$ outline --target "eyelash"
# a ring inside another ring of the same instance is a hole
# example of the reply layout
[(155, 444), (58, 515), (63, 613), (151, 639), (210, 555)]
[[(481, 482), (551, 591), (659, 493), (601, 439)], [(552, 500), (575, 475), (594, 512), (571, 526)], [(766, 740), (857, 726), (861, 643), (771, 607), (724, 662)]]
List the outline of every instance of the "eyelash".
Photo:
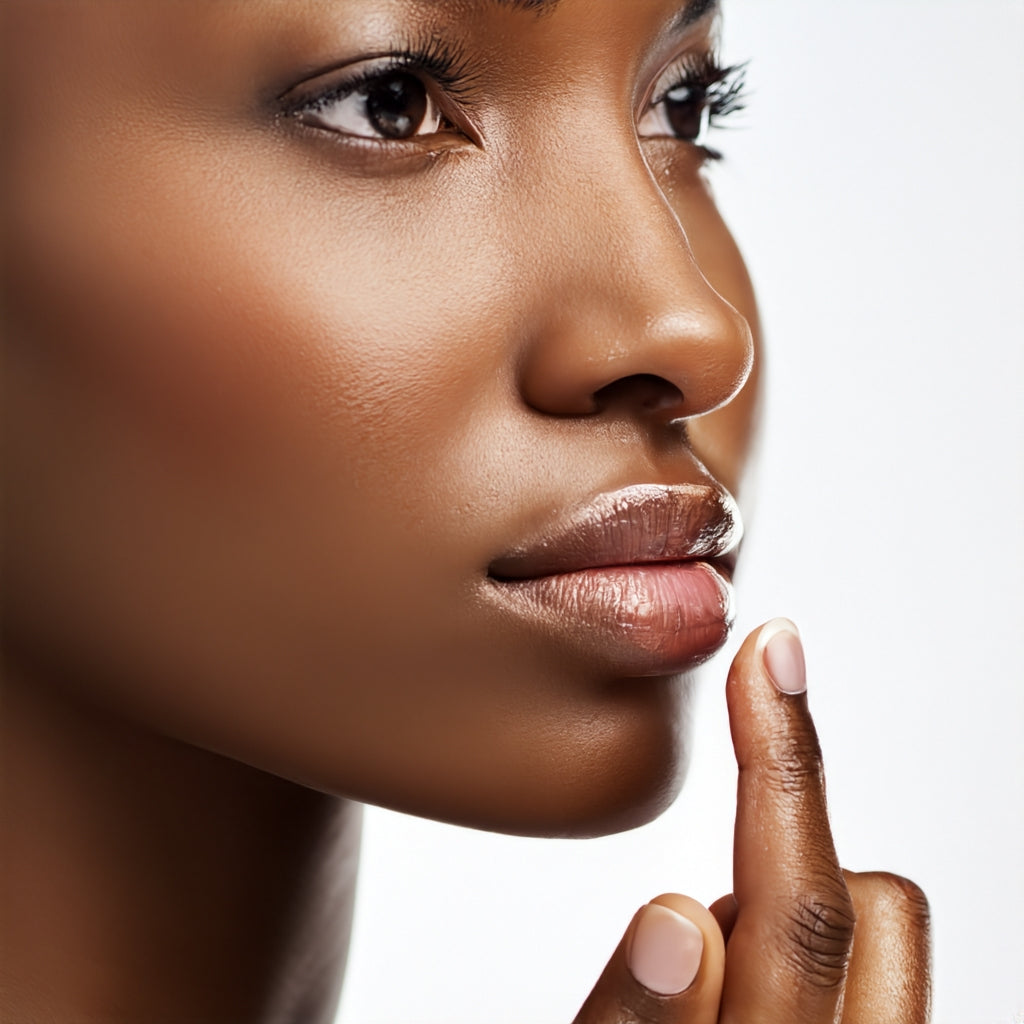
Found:
[(744, 109), (748, 98), (746, 76), (749, 61), (731, 65), (722, 65), (714, 53), (703, 53), (696, 58), (686, 57), (677, 66), (683, 75), (676, 85), (697, 86), (705, 89), (712, 104), (712, 116), (721, 118)]
[[(359, 61), (364, 70), (354, 70), (340, 81), (311, 95), (307, 87), (291, 90), (282, 97), (284, 113), (297, 119), (310, 118), (331, 105), (390, 75), (401, 73), (417, 79), (440, 117), (439, 132), (452, 131), (464, 134), (448, 115), (446, 97), (463, 110), (472, 110), (478, 76), (471, 71), (469, 60), (461, 48), (440, 36), (430, 35), (423, 43)], [(724, 66), (714, 52), (683, 56), (661, 74), (658, 84), (670, 75), (670, 83), (656, 91), (644, 114), (666, 101), (671, 93), (683, 89), (698, 91), (701, 104), (701, 131), (692, 140), (670, 135), (698, 146), (709, 160), (721, 160), (723, 155), (700, 140), (708, 127), (719, 127), (728, 116), (744, 110), (747, 105), (746, 73), (748, 62)], [(326, 126), (313, 124), (357, 143), (387, 146), (415, 141), (415, 135), (405, 139), (391, 139), (343, 132)]]
[(392, 76), (403, 75), (416, 80), (422, 88), (428, 103), (437, 110), (441, 120), (439, 131), (454, 131), (466, 134), (453, 124), (449, 111), (454, 105), (463, 111), (472, 111), (475, 77), (463, 52), (457, 45), (437, 35), (431, 35), (416, 43), (374, 56), (368, 56), (342, 69), (334, 69), (343, 76), (329, 85), (318, 89), (316, 83), (325, 78), (337, 78), (329, 71), (314, 74), (302, 84), (289, 90), (280, 97), (282, 114), (340, 136), (351, 144), (395, 146), (411, 139), (394, 139), (349, 133), (314, 123), (312, 117), (336, 103)]
[(405, 72), (421, 79), (425, 84), (432, 82), (444, 93), (461, 103), (466, 103), (472, 90), (473, 79), (469, 71), (468, 61), (459, 50), (440, 37), (433, 36), (422, 49), (404, 49), (361, 60), (357, 64), (371, 64), (367, 70), (349, 75), (335, 85), (316, 95), (296, 103), (289, 112), (298, 114), (316, 109), (356, 91), (362, 86), (393, 72)]
[(721, 160), (724, 155), (701, 140), (708, 128), (720, 128), (728, 117), (747, 109), (748, 93), (746, 78), (749, 62), (723, 66), (715, 52), (707, 52), (696, 55), (686, 55), (661, 74), (659, 83), (669, 77), (669, 84), (655, 90), (655, 95), (648, 104), (647, 110), (652, 110), (667, 100), (671, 93), (684, 89), (698, 91), (701, 104), (701, 125), (699, 133), (690, 141), (699, 146), (709, 160)]

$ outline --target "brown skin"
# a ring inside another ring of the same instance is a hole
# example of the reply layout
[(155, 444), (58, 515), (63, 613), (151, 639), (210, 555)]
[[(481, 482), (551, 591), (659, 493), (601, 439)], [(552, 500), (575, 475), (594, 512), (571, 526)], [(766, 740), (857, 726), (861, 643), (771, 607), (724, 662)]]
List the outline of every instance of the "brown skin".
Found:
[[(2, 923), (3, 1009), (16, 1019), (328, 1021), (343, 968), (361, 800), (472, 826), (532, 834), (595, 835), (637, 825), (664, 810), (681, 785), (689, 673), (624, 680), (599, 642), (518, 620), (492, 599), (487, 567), (559, 510), (628, 485), (718, 482), (739, 496), (756, 431), (758, 315), (743, 262), (713, 204), (699, 148), (680, 139), (636, 137), (654, 83), (669, 60), (711, 47), (713, 19), (667, 34), (678, 1), (567, 0), (543, 16), (495, 4), (293, 0), (13, 1), (2, 6), (5, 263), (4, 415), (5, 583)], [(833, 1020), (835, 1006), (770, 1016), (794, 986), (780, 965), (764, 996), (748, 980), (767, 976), (747, 935), (785, 932), (785, 912), (747, 900), (740, 879), (787, 880), (798, 853), (819, 859), (837, 894), (844, 892), (816, 782), (798, 808), (757, 798), (787, 737), (814, 734), (802, 700), (772, 694), (732, 712), (741, 769), (736, 921), (724, 958), (706, 957), (699, 984), (673, 1001), (638, 995), (619, 950), (580, 1019), (610, 1021), (622, 1002), (650, 1020), (711, 1020), (736, 1018)], [(457, 41), (476, 74), (437, 138), (392, 145), (354, 143), (285, 115), (278, 97), (320, 70), (399, 48), (410, 28)], [(854, 884), (872, 927), (857, 937), (856, 1021), (887, 1021), (893, 987), (919, 994), (916, 1019), (924, 1019), (924, 953), (902, 941), (904, 913), (878, 913), (872, 887)], [(744, 809), (754, 807), (781, 850), (765, 858), (745, 837)], [(733, 705), (760, 682), (750, 654), (740, 656), (731, 689)], [(713, 919), (694, 909), (712, 948)], [(908, 950), (893, 970), (886, 943)]]
[(740, 1024), (757, 1021), (803, 1024), (922, 1024), (930, 1019), (929, 947), (930, 927), (927, 899), (913, 883), (890, 874), (841, 872), (833, 847), (826, 809), (821, 754), (805, 695), (780, 695), (768, 680), (756, 648), (757, 631), (746, 639), (730, 670), (726, 692), (739, 770), (738, 804), (734, 852), (734, 891), (707, 910), (688, 898), (672, 894), (653, 901), (674, 908), (702, 928), (705, 949), (699, 974), (685, 993), (669, 998), (653, 996), (631, 979), (626, 960), (633, 922), (575, 1023), (598, 1024), (622, 1020), (667, 1024)]

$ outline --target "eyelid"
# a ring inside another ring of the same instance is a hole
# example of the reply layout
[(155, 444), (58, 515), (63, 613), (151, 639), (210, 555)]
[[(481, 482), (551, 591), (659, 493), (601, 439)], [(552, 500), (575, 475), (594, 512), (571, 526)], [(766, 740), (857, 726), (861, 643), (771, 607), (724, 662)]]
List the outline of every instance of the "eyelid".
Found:
[(392, 148), (423, 148), (427, 139), (433, 144), (448, 139), (450, 144), (439, 148), (449, 148), (458, 140), (482, 148), (482, 138), (467, 109), (471, 104), (467, 97), (472, 85), (461, 54), (448, 48), (444, 42), (433, 39), (428, 47), (417, 52), (393, 50), (366, 55), (318, 72), (286, 90), (279, 98), (281, 115), (295, 120), (323, 105), (343, 99), (374, 79), (398, 71), (414, 76), (422, 83), (444, 123), (440, 130), (403, 139), (387, 139), (342, 132), (326, 127), (310, 125), (313, 129), (334, 134), (347, 143)]
[(287, 90), (279, 97), (283, 112), (289, 116), (307, 111), (319, 103), (324, 103), (350, 94), (369, 81), (396, 71), (406, 72), (420, 79), (433, 97), (435, 90), (428, 76), (424, 76), (418, 67), (403, 59), (402, 55), (388, 53), (365, 57), (319, 72)]
[(684, 82), (700, 85), (707, 84), (707, 79), (729, 69), (722, 68), (716, 54), (712, 50), (702, 49), (697, 52), (689, 50), (677, 54), (660, 69), (653, 79), (644, 96), (641, 109), (645, 109), (662, 101), (670, 90)]
[[(702, 90), (705, 98), (701, 132), (694, 141), (699, 144), (709, 128), (719, 126), (723, 118), (746, 108), (745, 78), (748, 62), (724, 64), (714, 49), (702, 49), (682, 52), (665, 64), (651, 82), (644, 94), (644, 100), (637, 114), (638, 126), (649, 116), (650, 112), (664, 102), (673, 90), (683, 86)], [(722, 155), (702, 144), (707, 155), (717, 159)]]

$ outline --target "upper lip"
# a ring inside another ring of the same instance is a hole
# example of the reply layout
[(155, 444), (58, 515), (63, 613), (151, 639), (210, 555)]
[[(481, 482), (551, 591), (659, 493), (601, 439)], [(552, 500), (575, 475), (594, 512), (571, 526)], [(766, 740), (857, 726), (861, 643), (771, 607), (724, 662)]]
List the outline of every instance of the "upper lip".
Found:
[(573, 509), (491, 563), (488, 575), (499, 580), (521, 580), (590, 569), (684, 561), (717, 560), (729, 570), (742, 534), (742, 520), (735, 501), (725, 488), (709, 483), (672, 485), (642, 484), (604, 493)]

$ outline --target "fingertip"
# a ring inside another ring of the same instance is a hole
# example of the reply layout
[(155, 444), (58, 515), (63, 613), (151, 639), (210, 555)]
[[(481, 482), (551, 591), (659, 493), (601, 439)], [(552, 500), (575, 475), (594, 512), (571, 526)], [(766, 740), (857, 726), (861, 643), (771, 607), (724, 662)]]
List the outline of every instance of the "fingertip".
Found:
[(703, 957), (704, 941), (702, 930), (685, 915), (668, 906), (651, 902), (641, 909), (633, 931), (627, 957), (628, 966), (635, 980), (649, 991), (659, 996), (676, 996), (689, 989), (698, 975)]
[[(766, 622), (748, 634), (735, 657), (729, 672), (729, 694), (739, 686), (749, 691), (752, 698), (763, 696), (796, 696), (807, 691), (806, 667), (800, 630), (792, 620), (784, 617), (777, 617)], [(769, 683), (766, 687), (760, 686), (762, 682)]]
[(778, 617), (769, 621), (761, 627), (757, 637), (756, 648), (767, 676), (781, 694), (794, 695), (807, 692), (806, 669), (803, 647), (798, 628), (789, 618)]
[[(807, 682), (803, 646), (797, 626), (789, 618), (774, 618), (750, 633), (734, 659), (729, 675), (727, 697), (733, 743), (740, 768), (757, 767), (761, 776), (768, 774), (767, 782), (782, 781), (786, 788), (820, 769), (820, 750), (806, 698)], [(778, 780), (775, 776), (790, 767), (800, 778)]]
[[(688, 991), (712, 984), (720, 985), (724, 971), (725, 943), (718, 923), (711, 911), (696, 900), (677, 893), (665, 893), (652, 900), (641, 912), (645, 917), (648, 912), (665, 922), (663, 914), (670, 913), (676, 918), (686, 921), (686, 926), (700, 934), (699, 947), (690, 946), (690, 950), (699, 948), (699, 954), (693, 976), (678, 992)], [(683, 952), (683, 929), (675, 934), (680, 943), (680, 952)], [(693, 941), (693, 931), (688, 931), (689, 941)]]
[(575, 1024), (606, 1024), (627, 1019), (641, 1024), (666, 1024), (670, 1021), (689, 1024), (713, 1024), (717, 1021), (724, 981), (725, 945), (718, 925), (710, 911), (696, 901), (682, 895), (670, 893), (662, 895), (641, 907), (632, 920), (613, 956), (576, 1017)]

